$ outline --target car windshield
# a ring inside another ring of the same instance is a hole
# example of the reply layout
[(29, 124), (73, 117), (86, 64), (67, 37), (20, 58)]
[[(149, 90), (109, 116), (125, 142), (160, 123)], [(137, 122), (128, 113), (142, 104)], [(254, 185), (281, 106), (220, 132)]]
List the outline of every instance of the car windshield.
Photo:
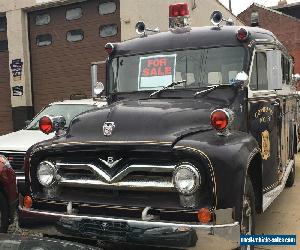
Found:
[(219, 84), (230, 84), (235, 78), (237, 74), (243, 70), (246, 56), (246, 49), (243, 47), (220, 47), (216, 48), (185, 50), (138, 55), (119, 57), (114, 58), (111, 63), (110, 72), (110, 92), (115, 93), (157, 90), (174, 82), (185, 80), (180, 84), (176, 84), (172, 89), (180, 89), (193, 88), (197, 89)]
[(92, 105), (82, 104), (54, 104), (46, 107), (33, 119), (27, 127), (26, 129), (31, 130), (35, 130), (39, 129), (39, 119), (43, 116), (47, 115), (54, 116), (63, 116), (66, 120), (66, 127), (68, 127), (70, 123), (71, 120), (76, 116), (86, 111), (96, 109), (96, 106)]

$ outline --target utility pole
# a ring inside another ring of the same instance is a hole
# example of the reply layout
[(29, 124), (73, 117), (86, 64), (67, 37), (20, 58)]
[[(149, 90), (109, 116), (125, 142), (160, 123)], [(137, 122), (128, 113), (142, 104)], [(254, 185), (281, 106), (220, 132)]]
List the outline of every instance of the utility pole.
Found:
[(229, 9), (231, 13), (232, 11), (231, 0), (229, 0)]

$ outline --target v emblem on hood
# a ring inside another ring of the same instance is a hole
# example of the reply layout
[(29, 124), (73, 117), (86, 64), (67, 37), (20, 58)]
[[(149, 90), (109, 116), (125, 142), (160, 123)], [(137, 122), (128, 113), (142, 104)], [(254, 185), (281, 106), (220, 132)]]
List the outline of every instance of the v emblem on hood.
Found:
[(107, 161), (103, 159), (99, 158), (98, 159), (108, 167), (111, 168), (115, 167), (117, 164), (119, 162), (123, 159), (121, 158), (119, 159), (114, 161), (113, 157), (108, 157)]

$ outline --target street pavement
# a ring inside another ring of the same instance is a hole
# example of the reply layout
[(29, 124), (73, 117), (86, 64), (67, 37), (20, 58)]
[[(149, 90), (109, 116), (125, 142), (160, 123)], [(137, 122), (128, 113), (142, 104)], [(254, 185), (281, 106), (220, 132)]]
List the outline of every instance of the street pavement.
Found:
[(300, 249), (300, 153), (295, 157), (296, 161), (296, 178), (294, 186), (290, 188), (285, 188), (282, 193), (281, 193), (264, 213), (257, 216), (256, 222), (256, 234), (296, 234), (297, 242), (298, 243), (296, 247), (273, 246), (263, 247), (257, 247), (257, 249), (277, 249), (275, 250), (284, 249)]
[[(300, 153), (295, 157), (296, 161), (296, 178), (294, 186), (290, 188), (285, 188), (283, 191), (263, 214), (257, 215), (256, 222), (256, 234), (297, 234), (298, 243), (296, 247), (272, 246), (263, 247), (261, 246), (255, 249), (262, 250), (266, 250), (293, 249), (300, 249)], [(9, 233), (18, 233), (24, 235), (33, 235), (29, 230), (24, 230), (20, 229), (17, 225), (17, 221), (10, 226)], [(119, 249), (133, 250), (142, 249), (139, 247), (125, 247), (119, 246), (118, 250)], [(154, 249), (163, 249), (161, 248), (147, 248), (143, 247), (143, 250)], [(104, 249), (112, 249), (117, 250), (116, 246), (111, 248), (109, 247)], [(42, 235), (36, 234), (34, 236), (40, 236)]]

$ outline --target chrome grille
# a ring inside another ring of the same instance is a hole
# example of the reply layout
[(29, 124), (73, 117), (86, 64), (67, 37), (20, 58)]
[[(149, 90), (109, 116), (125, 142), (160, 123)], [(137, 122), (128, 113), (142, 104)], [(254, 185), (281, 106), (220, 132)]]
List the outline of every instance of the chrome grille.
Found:
[(137, 188), (141, 190), (174, 191), (176, 191), (172, 181), (172, 174), (175, 168), (173, 165), (144, 165), (135, 164), (129, 165), (114, 175), (111, 175), (106, 171), (93, 164), (60, 163), (56, 163), (58, 170), (59, 179), (58, 181), (59, 185), (73, 187), (77, 187), (100, 188), (105, 189), (128, 190), (134, 190)]
[(0, 152), (0, 154), (4, 155), (9, 161), (12, 167), (15, 171), (19, 172), (24, 169), (23, 168), (24, 163), (25, 153), (13, 152)]

